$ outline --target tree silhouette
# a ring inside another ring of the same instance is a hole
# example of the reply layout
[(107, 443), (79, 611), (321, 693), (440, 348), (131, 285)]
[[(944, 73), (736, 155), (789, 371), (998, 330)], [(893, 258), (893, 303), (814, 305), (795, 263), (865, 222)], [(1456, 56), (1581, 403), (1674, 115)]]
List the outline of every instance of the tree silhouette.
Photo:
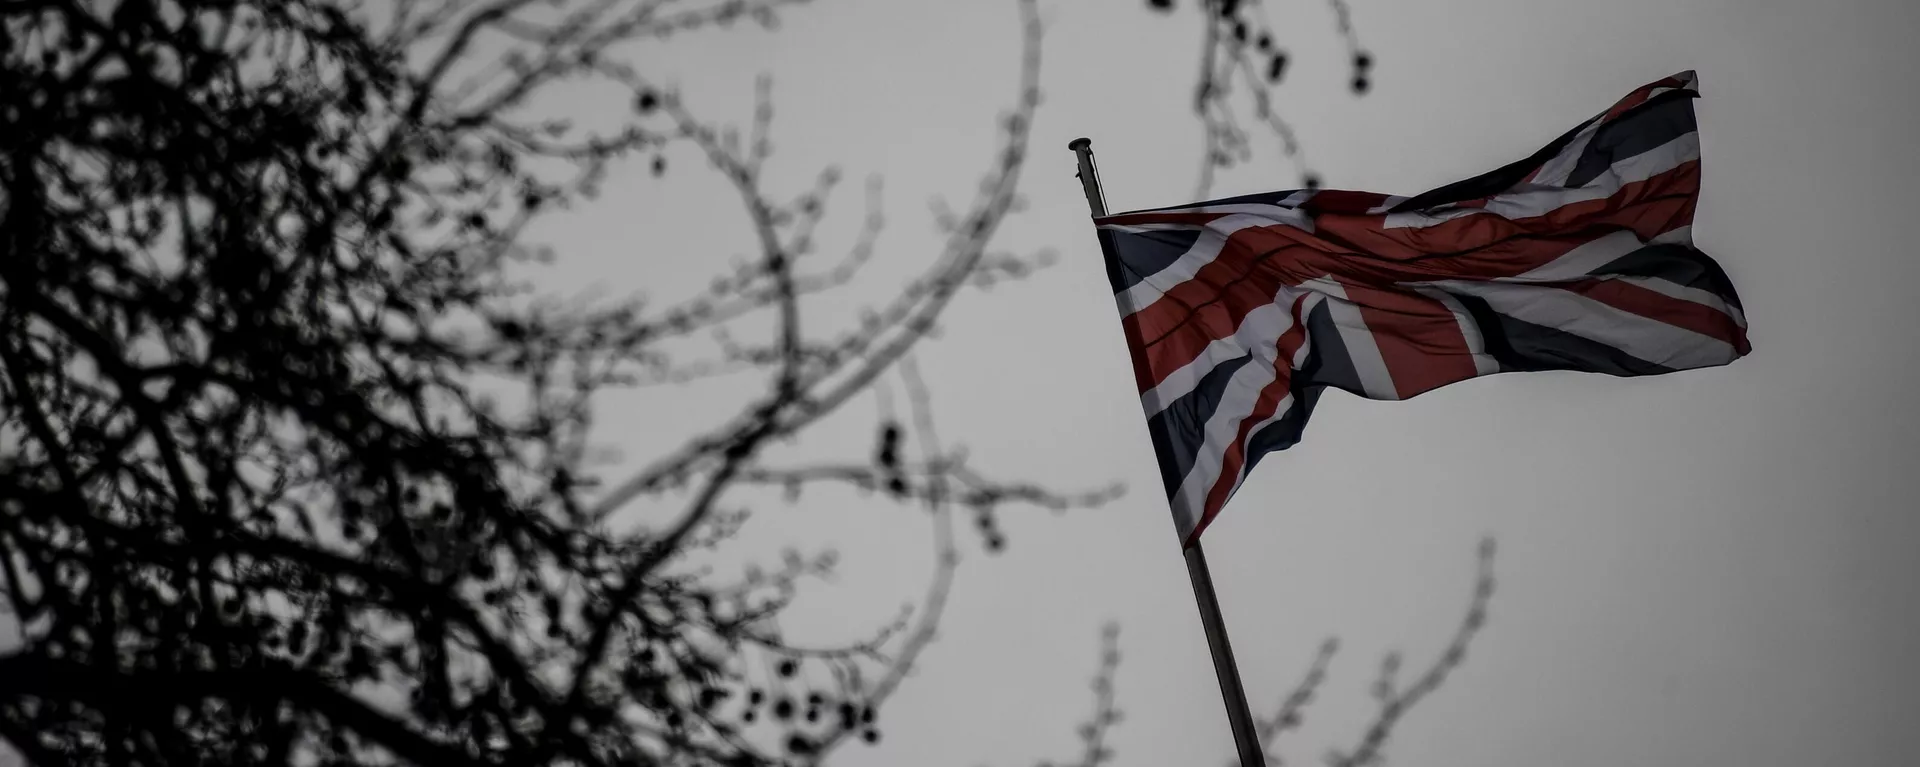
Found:
[[(700, 119), (686, 99), (630, 63), (635, 45), (746, 24), (771, 28), (804, 0), (122, 0), (0, 0), (0, 583), (0, 737), (35, 764), (815, 765), (847, 742), (878, 739), (879, 711), (932, 638), (959, 565), (955, 515), (970, 515), (988, 551), (1004, 544), (998, 513), (1012, 504), (1058, 510), (1101, 503), (1118, 490), (1072, 493), (984, 476), (938, 435), (910, 354), (967, 287), (1021, 277), (1048, 261), (997, 247), (1000, 223), (1015, 211), (1037, 92), (1041, 29), (1031, 0), (1019, 0), (1021, 75), (976, 199), (939, 219), (943, 242), (920, 274), (846, 328), (801, 324), (803, 303), (839, 300), (878, 247), (879, 195), (871, 186), (864, 226), (839, 260), (823, 267), (816, 233), (836, 195), (832, 169), (797, 194), (768, 188), (772, 94), (763, 86), (752, 122), (741, 130)], [(569, 301), (535, 293), (515, 276), (549, 257), (526, 233), (534, 221), (592, 200), (606, 175), (633, 162), (667, 177), (666, 149), (693, 146), (737, 193), (757, 253), (680, 303)], [(832, 570), (831, 554), (796, 554), (730, 579), (691, 565), (740, 526), (747, 490), (845, 483), (927, 511), (934, 575), (921, 602), (895, 622), (835, 647), (800, 647), (783, 640), (778, 623), (803, 583)], [(766, 386), (713, 428), (609, 483), (590, 446), (595, 403), (607, 392), (719, 374), (759, 375)], [(768, 457), (768, 446), (801, 437), (884, 380), (907, 391), (907, 417), (875, 423), (874, 455), (789, 466)], [(534, 107), (544, 93), (583, 80), (622, 92), (632, 108), (615, 124), (585, 127)], [(1109, 651), (1086, 764), (1112, 755), (1102, 736), (1118, 718)], [(1374, 754), (1400, 713), (1434, 685), (1416, 685), (1351, 758)], [(623, 524), (614, 515), (638, 501), (676, 505), (670, 517)], [(686, 359), (681, 346), (726, 330), (706, 356)]]
[[(1254, 154), (1254, 137), (1242, 121), (1250, 116), (1254, 127), (1274, 137), (1282, 155), (1292, 160), (1305, 188), (1319, 188), (1323, 179), (1307, 165), (1293, 126), (1279, 112), (1274, 91), (1290, 69), (1291, 55), (1276, 32), (1275, 13), (1270, 13), (1264, 0), (1194, 0), (1202, 31), (1201, 58), (1194, 86), (1191, 109), (1204, 130), (1194, 199), (1209, 198), (1217, 170), (1252, 161)], [(1351, 61), (1350, 91), (1361, 96), (1371, 90), (1373, 57), (1361, 44), (1346, 0), (1326, 0), (1334, 17), (1335, 31)], [(1148, 0), (1148, 7), (1160, 13), (1176, 12), (1175, 0)]]
[[(1024, 2), (1023, 73), (978, 200), (947, 223), (946, 245), (923, 274), (851, 329), (801, 328), (798, 304), (841, 287), (872, 251), (878, 216), (839, 267), (808, 267), (834, 176), (788, 200), (763, 187), (768, 100), (746, 137), (699, 120), (680, 98), (625, 62), (625, 46), (747, 21), (773, 26), (791, 1), (612, 0), (358, 3), (131, 0), (1, 3), (4, 254), (0, 270), (0, 548), (13, 638), (0, 658), (0, 735), (36, 764), (752, 764), (819, 757), (850, 737), (876, 738), (876, 713), (931, 635), (955, 566), (951, 514), (970, 509), (994, 544), (993, 512), (1007, 503), (1059, 508), (1102, 500), (986, 479), (933, 439), (928, 421), (880, 424), (878, 456), (841, 465), (778, 467), (762, 460), (765, 445), (801, 434), (898, 367), (964, 286), (1022, 274), (1037, 264), (988, 249), (1012, 208), (1037, 92), (1039, 25)], [(925, 605), (896, 625), (842, 647), (799, 648), (782, 641), (775, 622), (801, 581), (830, 568), (831, 558), (794, 555), (770, 571), (734, 581), (677, 565), (725, 539), (738, 520), (721, 499), (743, 484), (867, 483), (933, 511), (939, 568)], [(662, 148), (694, 144), (740, 193), (759, 255), (687, 302), (658, 309), (635, 301), (580, 305), (533, 296), (510, 275), (544, 254), (521, 236), (536, 218), (588, 198), (614, 162), (639, 159), (664, 172)], [(770, 341), (726, 344), (719, 365), (764, 373), (768, 387), (725, 423), (605, 489), (587, 455), (593, 402), (601, 391), (695, 372), (662, 350), (672, 340), (770, 316)], [(620, 125), (588, 131), (529, 107), (558, 82), (586, 79), (626, 90), (634, 110)], [(630, 501), (683, 487), (691, 500), (667, 523), (615, 526), (607, 518)]]
[[(1310, 170), (1292, 125), (1280, 115), (1274, 90), (1287, 74), (1291, 56), (1277, 36), (1275, 18), (1263, 0), (1194, 0), (1191, 5), (1201, 25), (1200, 66), (1194, 82), (1191, 108), (1204, 133), (1193, 200), (1207, 199), (1213, 189), (1216, 171), (1254, 160), (1254, 136), (1241, 121), (1249, 114), (1256, 128), (1272, 135), (1282, 155), (1292, 160), (1306, 189), (1320, 188), (1322, 177)], [(1484, 626), (1493, 590), (1494, 541), (1489, 537), (1481, 542), (1474, 590), (1459, 626), (1442, 652), (1405, 687), (1400, 686), (1401, 657), (1395, 652), (1384, 657), (1370, 692), (1377, 709), (1349, 747), (1326, 750), (1321, 761), (1329, 767), (1374, 767), (1383, 762), (1385, 747), (1396, 726), (1464, 663), (1468, 647)], [(1092, 684), (1095, 696), (1093, 713), (1078, 729), (1083, 752), (1071, 762), (1040, 762), (1040, 767), (1094, 767), (1115, 762), (1116, 752), (1108, 742), (1122, 716), (1115, 691), (1119, 672), (1118, 626), (1109, 626), (1104, 635), (1101, 662)], [(1255, 726), (1269, 766), (1286, 764), (1278, 753), (1282, 736), (1298, 731), (1327, 676), (1339, 646), (1338, 638), (1326, 638), (1296, 685), (1266, 715), (1254, 704)], [(1371, 89), (1373, 57), (1359, 41), (1346, 0), (1326, 0), (1335, 22), (1334, 30), (1351, 60), (1350, 91), (1363, 96)], [(1181, 10), (1175, 0), (1147, 0), (1152, 12), (1171, 15)]]
[[(1376, 709), (1349, 747), (1328, 749), (1320, 760), (1328, 767), (1377, 767), (1385, 762), (1385, 749), (1394, 730), (1411, 710), (1436, 691), (1464, 664), (1469, 646), (1484, 627), (1494, 587), (1494, 541), (1488, 537), (1480, 542), (1474, 589), (1460, 623), (1439, 655), (1402, 687), (1402, 656), (1396, 651), (1385, 655), (1369, 692)], [(1093, 714), (1077, 728), (1083, 752), (1071, 762), (1040, 761), (1037, 767), (1095, 767), (1116, 762), (1116, 750), (1107, 744), (1114, 727), (1124, 719), (1115, 694), (1119, 667), (1118, 626), (1110, 624), (1104, 631), (1100, 665), (1091, 684), (1095, 694)], [(1340, 644), (1337, 637), (1324, 640), (1301, 678), (1267, 715), (1255, 710), (1254, 726), (1267, 767), (1277, 767), (1289, 763), (1278, 754), (1282, 737), (1301, 730), (1307, 712), (1326, 680)], [(1229, 761), (1225, 767), (1240, 767), (1237, 761)]]

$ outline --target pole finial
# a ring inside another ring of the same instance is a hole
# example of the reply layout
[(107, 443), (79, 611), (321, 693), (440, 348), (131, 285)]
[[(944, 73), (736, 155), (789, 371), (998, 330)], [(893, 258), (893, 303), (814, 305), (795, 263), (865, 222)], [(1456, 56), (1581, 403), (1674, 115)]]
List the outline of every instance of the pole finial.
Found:
[(1078, 177), (1082, 183), (1091, 213), (1096, 218), (1106, 215), (1105, 201), (1099, 185), (1093, 161), (1090, 138), (1083, 137), (1072, 140), (1068, 148), (1075, 152), (1077, 159)]

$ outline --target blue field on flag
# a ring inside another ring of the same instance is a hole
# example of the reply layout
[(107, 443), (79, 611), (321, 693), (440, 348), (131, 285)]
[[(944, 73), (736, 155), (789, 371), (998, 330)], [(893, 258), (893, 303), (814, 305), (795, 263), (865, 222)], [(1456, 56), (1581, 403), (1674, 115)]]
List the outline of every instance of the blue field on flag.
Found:
[(1723, 268), (1692, 245), (1691, 224), (1700, 187), (1700, 147), (1692, 103), (1699, 96), (1692, 71), (1644, 85), (1527, 158), (1485, 174), (1410, 197), (1340, 190), (1288, 190), (1096, 218), (1163, 481), (1182, 541), (1192, 544), (1238, 488), (1262, 455), (1297, 444), (1319, 395), (1330, 386), (1376, 400), (1400, 400), (1471, 378), (1507, 371), (1571, 370), (1636, 377), (1727, 364), (1750, 352), (1741, 302)]

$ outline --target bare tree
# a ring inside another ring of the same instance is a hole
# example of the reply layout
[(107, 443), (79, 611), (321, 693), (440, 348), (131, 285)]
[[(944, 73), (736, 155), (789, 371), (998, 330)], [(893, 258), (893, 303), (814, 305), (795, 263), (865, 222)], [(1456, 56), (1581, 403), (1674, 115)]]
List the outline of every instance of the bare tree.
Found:
[[(1104, 500), (986, 478), (936, 438), (916, 387), (912, 424), (879, 423), (876, 456), (802, 467), (768, 464), (763, 447), (800, 436), (900, 367), (967, 285), (1022, 275), (1044, 261), (993, 249), (998, 225), (1014, 211), (1037, 89), (1040, 31), (1031, 2), (1021, 2), (1021, 75), (977, 200), (944, 223), (944, 245), (922, 274), (850, 328), (802, 327), (800, 303), (834, 294), (874, 254), (878, 207), (843, 261), (816, 267), (815, 228), (826, 214), (836, 174), (790, 196), (767, 187), (769, 94), (744, 134), (702, 121), (681, 95), (661, 88), (625, 54), (655, 39), (747, 22), (773, 26), (789, 0), (511, 0), (390, 3), (138, 0), (115, 3), (49, 1), (0, 3), (0, 122), (5, 254), (0, 254), (0, 574), (15, 635), (0, 656), (0, 736), (36, 764), (746, 764), (817, 759), (851, 737), (876, 738), (875, 715), (932, 635), (958, 560), (951, 515), (971, 512), (996, 546), (995, 511), (1012, 503), (1060, 509)], [(537, 218), (592, 197), (601, 178), (623, 160), (652, 161), (677, 142), (697, 146), (738, 193), (758, 254), (700, 295), (664, 307), (633, 300), (583, 305), (527, 293), (510, 271), (545, 255), (523, 235)], [(831, 568), (831, 556), (799, 556), (736, 580), (688, 566), (692, 554), (723, 544), (741, 520), (741, 488), (826, 482), (866, 484), (930, 511), (937, 573), (923, 603), (897, 623), (837, 647), (795, 647), (777, 629), (798, 584)], [(764, 376), (766, 387), (726, 422), (604, 489), (588, 459), (593, 404), (604, 391), (717, 370)], [(588, 131), (529, 108), (544, 91), (581, 79), (625, 90), (634, 109), (619, 125)], [(672, 342), (763, 318), (775, 328), (764, 341), (725, 341), (704, 361), (674, 356)], [(611, 513), (642, 497), (665, 503), (683, 486), (691, 498), (672, 518), (616, 527)]]
[[(1018, 1), (1021, 71), (976, 199), (939, 220), (942, 243), (916, 277), (845, 328), (802, 324), (804, 302), (846, 301), (883, 225), (878, 187), (869, 185), (863, 230), (834, 261), (814, 235), (836, 199), (833, 168), (799, 191), (770, 188), (772, 93), (763, 86), (750, 125), (717, 125), (632, 62), (632, 52), (663, 38), (750, 24), (771, 28), (804, 0), (121, 0), (0, 0), (0, 425), (0, 572), (8, 637), (0, 637), (0, 738), (37, 764), (817, 764), (849, 740), (878, 738), (878, 712), (932, 639), (960, 562), (954, 516), (969, 515), (989, 551), (1005, 541), (998, 513), (1010, 506), (1065, 510), (1111, 499), (1116, 487), (1080, 494), (985, 476), (937, 432), (910, 355), (967, 287), (1026, 275), (1048, 259), (998, 247), (999, 225), (1015, 211), (1037, 91), (1041, 31), (1031, 0)], [(672, 146), (695, 147), (737, 193), (756, 252), (700, 293), (676, 302), (584, 302), (532, 292), (514, 276), (550, 256), (526, 235), (534, 221), (592, 200), (606, 175), (636, 162), (662, 176)], [(833, 647), (798, 647), (777, 630), (799, 587), (833, 568), (831, 552), (790, 556), (731, 578), (697, 567), (701, 553), (725, 547), (764, 488), (798, 492), (822, 482), (854, 485), (928, 512), (933, 577), (920, 601), (896, 621)], [(607, 392), (715, 375), (759, 376), (765, 387), (714, 428), (605, 483), (591, 449), (594, 407)], [(767, 447), (797, 439), (890, 379), (906, 391), (906, 417), (879, 420), (872, 456), (778, 464)], [(587, 128), (533, 109), (541, 95), (582, 80), (623, 92), (633, 108), (614, 124)], [(1110, 647), (1083, 764), (1108, 758), (1104, 734), (1118, 719)], [(1437, 683), (1410, 687), (1348, 759), (1365, 764), (1402, 713)], [(641, 503), (672, 512), (617, 525), (615, 514)], [(1208, 51), (1228, 18), (1210, 19)]]
[[(1321, 177), (1307, 165), (1293, 126), (1280, 113), (1273, 91), (1289, 70), (1291, 55), (1276, 35), (1278, 13), (1270, 14), (1265, 0), (1194, 0), (1201, 27), (1201, 57), (1193, 91), (1192, 110), (1204, 130), (1194, 200), (1208, 198), (1218, 170), (1254, 160), (1255, 137), (1243, 120), (1251, 119), (1252, 129), (1271, 135), (1282, 155), (1291, 160), (1307, 189), (1320, 187)], [(1370, 91), (1373, 55), (1363, 48), (1353, 25), (1347, 0), (1326, 0), (1335, 20), (1335, 31), (1351, 60), (1351, 91), (1360, 96)], [(1148, 0), (1148, 7), (1165, 14), (1176, 11), (1175, 0)]]
[[(1440, 653), (1409, 683), (1401, 684), (1402, 656), (1396, 651), (1384, 655), (1370, 693), (1377, 709), (1349, 747), (1326, 750), (1321, 760), (1329, 767), (1377, 767), (1384, 762), (1384, 751), (1394, 730), (1416, 705), (1438, 690), (1465, 661), (1468, 648), (1485, 624), (1494, 587), (1493, 563), (1495, 547), (1491, 537), (1481, 541), (1474, 590), (1458, 627)], [(1114, 727), (1122, 721), (1116, 689), (1119, 665), (1118, 626), (1109, 625), (1104, 632), (1100, 665), (1091, 685), (1095, 695), (1092, 715), (1077, 729), (1083, 752), (1071, 762), (1040, 761), (1037, 767), (1095, 767), (1116, 762), (1116, 751), (1108, 744)], [(1300, 679), (1269, 713), (1255, 716), (1255, 727), (1268, 767), (1277, 767), (1289, 763), (1278, 754), (1282, 735), (1299, 730), (1305, 724), (1305, 715), (1326, 680), (1340, 643), (1335, 637), (1324, 640)]]
[[(1198, 178), (1192, 199), (1204, 199), (1210, 194), (1217, 170), (1254, 160), (1254, 135), (1242, 124), (1243, 111), (1250, 114), (1257, 129), (1271, 135), (1282, 155), (1292, 160), (1306, 189), (1319, 188), (1320, 176), (1309, 170), (1293, 127), (1279, 113), (1273, 90), (1289, 70), (1290, 54), (1276, 39), (1276, 26), (1264, 0), (1194, 0), (1202, 31), (1200, 64), (1193, 91), (1192, 110), (1204, 131)], [(1493, 589), (1493, 539), (1482, 540), (1474, 591), (1460, 625), (1443, 650), (1409, 685), (1400, 686), (1401, 655), (1386, 654), (1370, 691), (1378, 710), (1349, 748), (1327, 750), (1322, 759), (1329, 767), (1375, 767), (1384, 761), (1384, 749), (1394, 729), (1414, 707), (1436, 691), (1464, 661), (1468, 647), (1484, 625)], [(1118, 626), (1109, 626), (1103, 635), (1101, 662), (1093, 681), (1094, 711), (1077, 729), (1082, 746), (1081, 755), (1067, 763), (1040, 761), (1040, 767), (1093, 767), (1114, 762), (1117, 752), (1109, 745), (1114, 727), (1122, 721), (1116, 688), (1119, 665)], [(1326, 677), (1339, 646), (1338, 638), (1326, 638), (1299, 681), (1268, 715), (1255, 717), (1261, 749), (1271, 767), (1286, 763), (1277, 753), (1282, 735), (1298, 730)], [(1363, 96), (1371, 87), (1373, 56), (1360, 45), (1346, 0), (1326, 0), (1335, 20), (1335, 31), (1351, 59), (1350, 91)], [(1176, 11), (1175, 0), (1147, 0), (1150, 10), (1170, 14)]]

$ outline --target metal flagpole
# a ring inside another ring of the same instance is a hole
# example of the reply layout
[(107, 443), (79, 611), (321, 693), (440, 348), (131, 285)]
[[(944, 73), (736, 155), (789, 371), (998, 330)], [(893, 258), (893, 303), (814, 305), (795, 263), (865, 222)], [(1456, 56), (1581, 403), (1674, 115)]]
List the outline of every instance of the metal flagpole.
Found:
[[(1202, 546), (1197, 539), (1184, 552), (1188, 571), (1218, 679), (1242, 767), (1265, 767), (1266, 761), (1258, 740), (1251, 712), (1234, 658)], [(1094, 163), (1090, 138), (1077, 138), (1068, 145), (1077, 155), (1078, 172), (1092, 215), (1098, 217), (1106, 215), (1106, 207)], [(1096, 232), (1103, 251), (1109, 259), (1113, 258), (1110, 242), (1105, 234)]]

